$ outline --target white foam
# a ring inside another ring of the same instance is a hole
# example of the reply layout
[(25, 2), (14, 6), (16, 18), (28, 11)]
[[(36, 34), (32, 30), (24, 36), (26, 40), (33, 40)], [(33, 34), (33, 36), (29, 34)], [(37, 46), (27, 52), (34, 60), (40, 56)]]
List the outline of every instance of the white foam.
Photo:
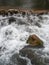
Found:
[[(21, 50), (26, 44), (27, 46), (26, 41), (29, 35), (34, 34), (38, 35), (45, 43), (44, 44), (45, 48), (44, 51), (47, 52), (48, 52), (49, 46), (48, 42), (49, 44), (49, 23), (48, 25), (49, 20), (49, 16), (47, 15), (42, 16), (44, 17), (44, 16), (48, 17), (48, 20), (46, 21), (42, 20), (45, 21), (40, 23), (42, 23), (42, 27), (40, 28), (35, 25), (28, 25), (22, 24), (24, 25), (19, 25), (16, 23), (15, 25), (14, 23), (10, 25), (6, 25), (6, 26), (0, 28), (0, 47), (2, 47), (1, 50), (0, 56), (1, 54), (0, 59), (2, 57), (7, 58), (8, 57), (9, 58), (12, 54), (16, 52), (19, 53), (20, 48)], [(21, 19), (22, 22), (27, 22), (28, 23), (27, 17), (23, 18), (23, 17), (12, 16), (16, 18)], [(35, 16), (35, 20), (32, 20), (38, 22), (38, 17)], [(31, 20), (33, 17), (34, 16), (31, 16)], [(4, 21), (6, 22), (7, 20)], [(1, 16), (1, 18), (2, 18), (2, 17)], [(7, 23), (8, 23), (9, 22), (7, 22)], [(33, 23), (34, 23), (34, 22), (33, 21)], [(48, 23), (45, 23), (46, 22)], [(8, 55), (10, 56), (7, 56)]]

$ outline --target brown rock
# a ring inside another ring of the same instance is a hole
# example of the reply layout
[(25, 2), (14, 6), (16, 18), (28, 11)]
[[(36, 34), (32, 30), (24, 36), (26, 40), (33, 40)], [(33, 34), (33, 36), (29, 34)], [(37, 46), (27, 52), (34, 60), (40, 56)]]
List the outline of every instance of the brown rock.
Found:
[(43, 42), (39, 37), (34, 34), (35, 35), (30, 35), (27, 41), (27, 43), (28, 43), (33, 46), (36, 47), (43, 47)]
[(19, 11), (14, 9), (9, 9), (8, 11), (10, 14), (11, 15), (19, 13)]
[(5, 10), (3, 8), (0, 12), (0, 15), (5, 16)]

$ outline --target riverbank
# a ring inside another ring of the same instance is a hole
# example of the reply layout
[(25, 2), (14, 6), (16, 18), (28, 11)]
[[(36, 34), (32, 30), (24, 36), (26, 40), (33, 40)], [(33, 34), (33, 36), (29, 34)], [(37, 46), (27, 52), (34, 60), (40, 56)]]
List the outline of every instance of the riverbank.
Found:
[(10, 10), (11, 11), (16, 10), (20, 12), (24, 12), (28, 13), (26, 12), (31, 13), (39, 14), (42, 13), (48, 13), (49, 12), (49, 8), (48, 10), (46, 9), (47, 10), (41, 9), (30, 9), (18, 7), (16, 7), (10, 6), (12, 7), (8, 6), (1, 6), (0, 9), (0, 11), (4, 10), (5, 11), (9, 11)]

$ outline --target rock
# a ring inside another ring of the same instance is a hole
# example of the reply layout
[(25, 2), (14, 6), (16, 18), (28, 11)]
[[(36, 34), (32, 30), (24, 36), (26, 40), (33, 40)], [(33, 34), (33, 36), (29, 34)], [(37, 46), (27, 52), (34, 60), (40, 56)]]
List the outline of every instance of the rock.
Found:
[(8, 11), (12, 17), (13, 14), (16, 14), (20, 12), (18, 10), (10, 9)]
[(22, 11), (22, 16), (24, 17), (26, 14), (27, 13)]
[(17, 20), (13, 17), (10, 17), (9, 20), (9, 24), (11, 24), (11, 23), (16, 21)]
[(22, 15), (25, 15), (26, 13), (27, 12), (22, 12)]
[(38, 22), (35, 23), (36, 26), (41, 27), (40, 23)]
[(12, 11), (8, 11), (12, 17), (13, 13), (14, 14)]
[(14, 13), (17, 14), (20, 12), (17, 10), (15, 10)]
[(4, 9), (0, 10), (0, 16), (1, 14), (4, 18), (4, 16), (8, 16), (8, 11), (6, 10), (2, 10)]
[(42, 12), (37, 15), (43, 15), (45, 13), (43, 12)]
[(43, 42), (39, 37), (34, 34), (32, 35), (30, 35), (27, 41), (27, 43), (28, 43), (34, 47), (43, 47)]
[(8, 11), (5, 11), (5, 15), (8, 16)]
[[(19, 57), (19, 54), (16, 53), (13, 55), (12, 56), (10, 59), (10, 61), (8, 65), (23, 65), (27, 65), (26, 59), (25, 61), (24, 59)], [(12, 61), (12, 64), (11, 63)]]
[[(24, 48), (20, 50), (20, 55), (24, 57), (27, 57), (31, 60), (31, 64), (34, 65), (45, 65), (45, 59), (43, 63), (43, 60), (44, 58), (41, 56), (45, 54), (41, 54), (42, 52), (42, 48), (41, 50), (32, 48), (30, 47), (24, 47)], [(40, 52), (41, 52), (41, 53), (40, 54)]]
[(0, 12), (0, 13), (4, 18), (5, 14), (5, 10), (2, 9)]

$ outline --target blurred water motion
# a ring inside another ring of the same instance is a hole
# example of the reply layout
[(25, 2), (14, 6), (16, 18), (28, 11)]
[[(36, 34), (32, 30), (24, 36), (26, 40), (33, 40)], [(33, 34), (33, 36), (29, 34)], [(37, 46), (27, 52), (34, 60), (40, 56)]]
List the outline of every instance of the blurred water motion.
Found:
[(49, 9), (48, 5), (49, 7), (49, 0), (0, 0), (0, 6), (10, 6), (19, 7), (31, 9)]

